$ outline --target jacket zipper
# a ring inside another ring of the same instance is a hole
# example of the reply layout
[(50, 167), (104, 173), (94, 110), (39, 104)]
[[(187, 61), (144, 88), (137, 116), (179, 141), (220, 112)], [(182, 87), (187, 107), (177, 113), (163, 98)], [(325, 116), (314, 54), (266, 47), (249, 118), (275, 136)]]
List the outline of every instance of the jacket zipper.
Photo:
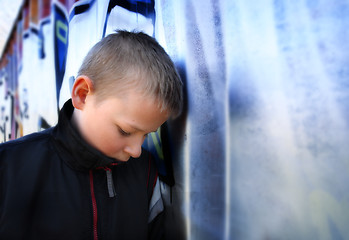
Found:
[[(107, 186), (109, 197), (112, 198), (116, 196), (116, 193), (114, 184), (112, 174), (112, 170), (108, 167), (99, 167), (95, 169), (101, 169), (105, 170), (107, 179)], [(117, 163), (113, 163), (109, 165), (111, 166), (115, 166), (119, 164)]]
[(93, 174), (92, 170), (89, 171), (90, 181), (90, 188), (92, 201), (93, 215), (93, 238), (94, 240), (98, 240), (97, 227), (97, 208), (96, 200), (94, 190), (93, 178)]
[(109, 197), (112, 198), (116, 196), (115, 188), (114, 185), (113, 181), (112, 172), (110, 168), (106, 167), (104, 167), (105, 172), (106, 170), (107, 181), (107, 185)]
[[(91, 170), (89, 171), (90, 187), (91, 197), (92, 201), (93, 215), (93, 238), (94, 240), (98, 240), (97, 222), (98, 218), (97, 211), (97, 206), (95, 194), (94, 190), (93, 177), (93, 171)], [(115, 197), (116, 195), (112, 177), (112, 172), (110, 168), (106, 167), (100, 167), (106, 171), (107, 179), (107, 185), (108, 189), (109, 197)], [(118, 163), (111, 163), (113, 164), (109, 164), (112, 166), (118, 165)]]

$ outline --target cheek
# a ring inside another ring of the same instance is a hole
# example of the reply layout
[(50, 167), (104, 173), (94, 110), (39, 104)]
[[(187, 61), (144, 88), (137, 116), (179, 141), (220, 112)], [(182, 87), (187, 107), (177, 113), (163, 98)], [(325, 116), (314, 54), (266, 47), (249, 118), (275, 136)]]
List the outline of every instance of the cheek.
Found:
[(110, 154), (111, 154), (122, 151), (124, 147), (124, 143), (118, 134), (114, 132), (108, 131), (110, 132), (104, 132), (106, 133), (101, 136), (104, 139), (100, 142), (103, 142), (103, 144), (101, 144), (101, 149), (103, 149), (105, 153)]
[[(89, 124), (85, 124), (85, 130), (86, 130), (88, 139), (96, 148), (104, 153), (113, 151), (113, 150), (121, 148), (117, 134), (115, 130), (102, 119), (95, 118), (96, 122), (91, 122), (90, 120)], [(95, 124), (97, 123), (102, 123), (100, 124)]]

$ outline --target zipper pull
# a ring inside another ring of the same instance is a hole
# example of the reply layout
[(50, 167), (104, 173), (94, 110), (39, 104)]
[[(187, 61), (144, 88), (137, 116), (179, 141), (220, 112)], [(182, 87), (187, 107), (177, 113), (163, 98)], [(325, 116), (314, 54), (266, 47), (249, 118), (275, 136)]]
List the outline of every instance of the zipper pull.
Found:
[(106, 170), (107, 182), (107, 184), (109, 196), (110, 197), (112, 198), (116, 196), (116, 194), (113, 181), (112, 173), (111, 169), (107, 168), (104, 170)]

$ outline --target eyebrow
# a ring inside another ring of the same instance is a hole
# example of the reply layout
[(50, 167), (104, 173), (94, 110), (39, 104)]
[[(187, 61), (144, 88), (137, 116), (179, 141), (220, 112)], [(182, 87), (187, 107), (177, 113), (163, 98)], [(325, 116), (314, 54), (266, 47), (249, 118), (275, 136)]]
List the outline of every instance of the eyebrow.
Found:
[[(127, 125), (133, 129), (135, 129), (137, 131), (143, 132), (147, 132), (148, 133), (148, 131), (145, 131), (132, 124), (127, 123)], [(154, 130), (151, 130), (149, 133), (152, 132), (156, 132), (158, 129)]]

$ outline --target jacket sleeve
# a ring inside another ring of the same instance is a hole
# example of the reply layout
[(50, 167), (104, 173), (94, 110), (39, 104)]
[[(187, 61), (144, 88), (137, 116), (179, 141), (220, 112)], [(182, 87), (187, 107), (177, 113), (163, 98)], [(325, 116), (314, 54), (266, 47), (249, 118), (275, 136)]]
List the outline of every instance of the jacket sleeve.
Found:
[(165, 213), (163, 212), (161, 212), (161, 213), (157, 215), (153, 221), (149, 223), (149, 228), (148, 239), (151, 240), (163, 240), (165, 239), (164, 222), (164, 217)]

